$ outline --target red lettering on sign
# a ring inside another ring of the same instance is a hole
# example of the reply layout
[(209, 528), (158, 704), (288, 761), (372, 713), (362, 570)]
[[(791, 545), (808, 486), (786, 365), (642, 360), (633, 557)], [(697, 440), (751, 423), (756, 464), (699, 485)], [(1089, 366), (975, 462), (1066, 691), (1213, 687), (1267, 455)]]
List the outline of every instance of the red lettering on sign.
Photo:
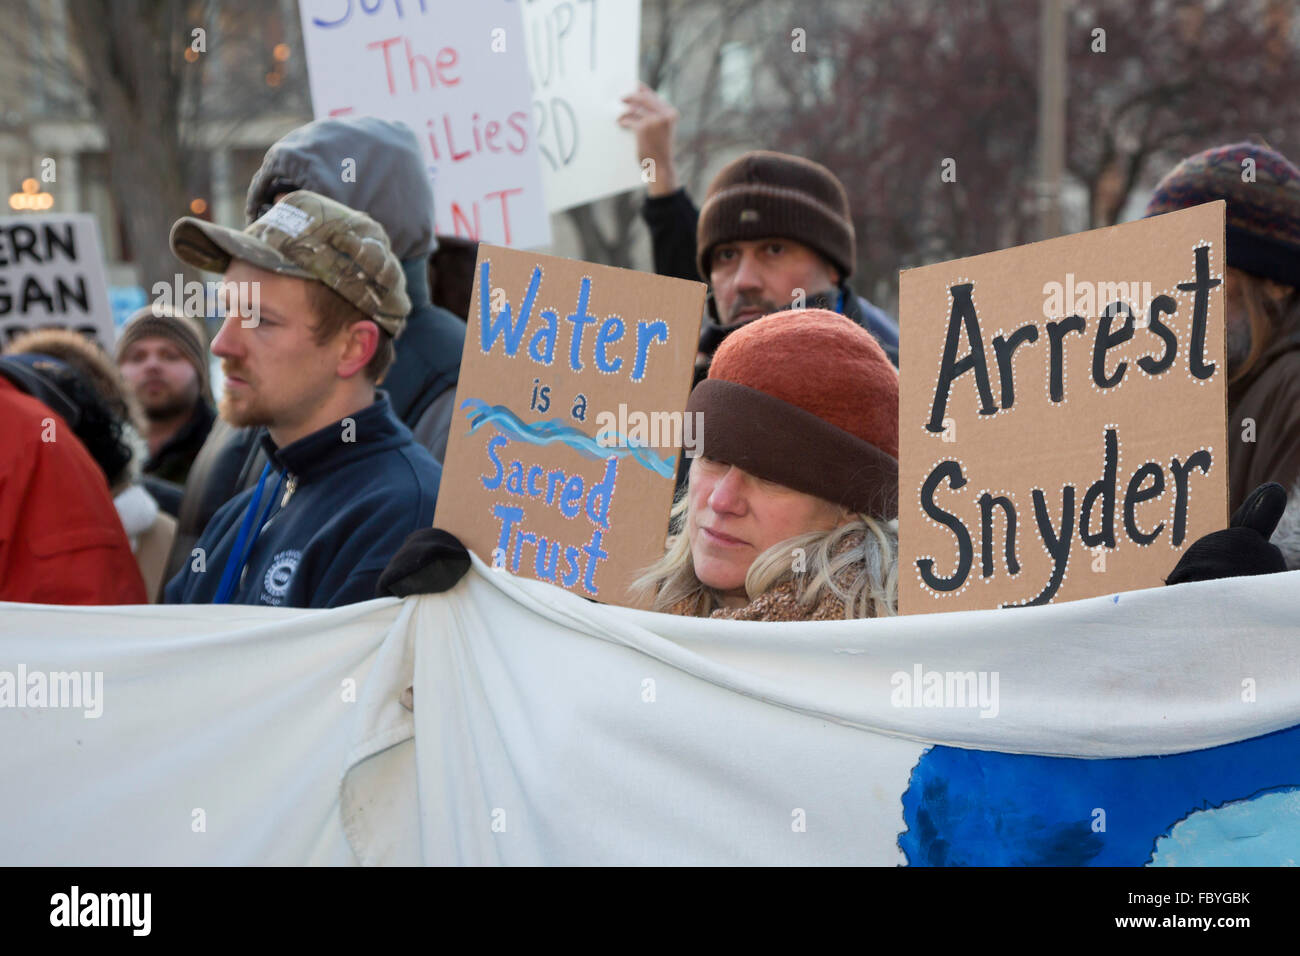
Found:
[(506, 197), (510, 194), (516, 194), (524, 192), (522, 188), (513, 188), (486, 193), (485, 199), (491, 199), (495, 197), (500, 197), (502, 222), (504, 231), (504, 244), (509, 245), (511, 241), (511, 235), (507, 201)]
[(392, 37), (381, 41), (375, 41), (366, 45), (366, 49), (382, 48), (383, 52), (387, 83), (390, 95), (396, 95), (396, 90), (391, 61), (389, 54), (389, 48), (403, 39), (402, 37)]

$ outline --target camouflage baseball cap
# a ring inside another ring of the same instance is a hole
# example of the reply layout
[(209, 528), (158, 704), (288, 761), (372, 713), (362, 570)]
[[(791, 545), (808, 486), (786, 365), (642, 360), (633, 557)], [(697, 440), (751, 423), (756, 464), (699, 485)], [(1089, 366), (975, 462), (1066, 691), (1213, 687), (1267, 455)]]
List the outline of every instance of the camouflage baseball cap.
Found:
[(211, 272), (224, 272), (235, 257), (270, 272), (324, 283), (396, 338), (402, 331), (410, 308), (403, 271), (383, 228), (369, 216), (312, 191), (300, 190), (288, 194), (242, 232), (187, 216), (174, 223), (170, 235), (170, 248), (182, 261)]

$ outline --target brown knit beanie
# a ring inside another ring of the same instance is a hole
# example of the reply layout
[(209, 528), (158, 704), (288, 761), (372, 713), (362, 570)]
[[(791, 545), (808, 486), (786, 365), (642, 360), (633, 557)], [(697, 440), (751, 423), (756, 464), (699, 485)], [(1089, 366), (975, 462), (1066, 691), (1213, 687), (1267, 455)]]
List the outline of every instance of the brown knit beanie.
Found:
[(213, 404), (209, 381), (207, 357), (208, 353), (195, 322), (178, 314), (169, 306), (159, 303), (143, 306), (127, 320), (116, 346), (115, 359), (119, 367), (126, 352), (134, 342), (147, 337), (160, 337), (172, 341), (196, 369), (202, 400), (209, 405)]
[(877, 517), (893, 518), (897, 516), (898, 454), (898, 374), (873, 336), (850, 319), (826, 310), (807, 309), (771, 314), (735, 330), (718, 348), (706, 378), (691, 393), (687, 411), (703, 413), (703, 453), (710, 459), (732, 464), (756, 476)]
[(701, 277), (709, 279), (712, 251), (719, 243), (777, 237), (794, 240), (815, 250), (835, 266), (843, 280), (851, 274), (855, 258), (855, 237), (847, 196), (841, 183), (825, 166), (793, 155), (767, 151), (753, 151), (736, 159), (722, 169), (711, 183), (699, 216), (697, 231), (697, 263)]

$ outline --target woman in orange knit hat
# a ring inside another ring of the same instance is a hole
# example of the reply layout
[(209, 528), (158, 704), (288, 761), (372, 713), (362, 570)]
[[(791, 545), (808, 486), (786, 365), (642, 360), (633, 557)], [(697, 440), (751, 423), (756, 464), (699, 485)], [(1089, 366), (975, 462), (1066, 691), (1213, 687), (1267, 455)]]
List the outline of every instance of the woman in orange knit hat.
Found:
[(736, 331), (718, 349), (707, 377), (691, 394), (687, 412), (702, 414), (702, 446), (691, 464), (687, 488), (672, 510), (673, 535), (666, 552), (636, 583), (652, 609), (683, 615), (778, 621), (861, 618), (896, 614), (897, 583), (898, 376), (881, 347), (867, 331), (836, 313), (810, 309), (771, 314)]

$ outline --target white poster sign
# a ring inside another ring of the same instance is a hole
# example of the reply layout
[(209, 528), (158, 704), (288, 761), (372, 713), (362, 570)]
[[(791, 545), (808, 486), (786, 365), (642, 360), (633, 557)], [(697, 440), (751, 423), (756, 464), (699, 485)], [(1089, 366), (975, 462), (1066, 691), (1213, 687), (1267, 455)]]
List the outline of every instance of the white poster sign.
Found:
[(111, 351), (115, 337), (104, 266), (95, 217), (87, 214), (71, 215), (38, 214), (0, 219), (0, 347), (24, 331), (45, 327), (66, 327), (95, 339), (104, 349)]
[(315, 117), (367, 115), (403, 122), (414, 131), (429, 166), (435, 196), (435, 232), (524, 248), (548, 245), (551, 239), (533, 122), (520, 5), (512, 0), (478, 0), (471, 4), (449, 0), (374, 0), (301, 0), (300, 10)]
[(637, 88), (640, 26), (640, 0), (528, 0), (523, 6), (529, 68), (533, 85), (533, 111), (548, 208), (556, 212), (640, 186), (642, 181), (633, 133), (618, 126), (616, 120), (624, 108), (620, 98)]

